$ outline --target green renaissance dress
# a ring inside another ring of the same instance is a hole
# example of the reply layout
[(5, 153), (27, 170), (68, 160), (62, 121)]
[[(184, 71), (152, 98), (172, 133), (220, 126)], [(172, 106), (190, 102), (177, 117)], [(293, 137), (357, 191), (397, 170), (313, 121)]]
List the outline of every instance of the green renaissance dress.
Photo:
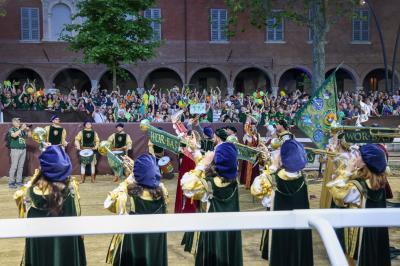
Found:
[[(114, 235), (111, 241), (107, 257), (106, 262), (116, 266), (123, 266), (127, 265), (132, 266), (161, 266), (168, 265), (167, 246), (167, 233), (152, 233), (150, 234), (123, 234)], [(142, 196), (128, 196), (127, 200), (130, 200), (130, 208), (129, 215), (160, 214), (166, 214), (166, 199), (162, 197), (153, 200), (147, 190), (145, 189)]]
[[(313, 266), (312, 234), (311, 230), (304, 230), (284, 229), (282, 230), (272, 230), (272, 237), (270, 251), (270, 265), (288, 266), (292, 265), (301, 266)], [(309, 209), (309, 204), (307, 187), (305, 179), (302, 175), (295, 179), (286, 180), (279, 177), (280, 173), (274, 175), (275, 177), (276, 187), (273, 208), (274, 211), (284, 210), (305, 209)]]
[[(86, 260), (85, 249), (83, 239), (81, 236), (64, 236), (61, 237), (27, 238), (25, 242), (25, 254), (21, 263), (21, 265), (32, 266), (79, 266), (86, 265)], [(33, 186), (26, 188), (26, 193), (22, 197), (28, 198), (31, 205), (27, 211), (27, 218), (34, 218), (49, 217), (48, 211), (45, 207), (46, 203), (46, 199), (40, 194), (40, 190)], [(76, 216), (80, 215), (79, 196), (76, 189), (76, 181), (74, 180), (69, 182), (69, 184), (63, 192), (65, 200), (60, 217)]]
[[(242, 245), (241, 231), (219, 231), (217, 232), (201, 232), (199, 238), (195, 263), (196, 266), (243, 266)], [(228, 183), (222, 183), (219, 177), (213, 178), (206, 178), (208, 184), (211, 185), (211, 191), (208, 187), (209, 194), (212, 190), (212, 197), (209, 197), (209, 207), (208, 212), (240, 212), (239, 204), (238, 185), (236, 180)]]

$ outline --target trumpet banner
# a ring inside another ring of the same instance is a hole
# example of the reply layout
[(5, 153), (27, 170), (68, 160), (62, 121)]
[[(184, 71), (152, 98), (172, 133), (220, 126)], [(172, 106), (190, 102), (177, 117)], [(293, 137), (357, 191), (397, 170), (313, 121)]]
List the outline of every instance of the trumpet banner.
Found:
[(308, 137), (309, 137), (318, 148), (323, 149), (328, 144), (330, 136), (330, 129), (332, 122), (337, 121), (337, 105), (336, 82), (336, 69), (324, 82), (318, 90), (312, 95), (310, 99), (296, 114), (294, 118), (294, 124)]

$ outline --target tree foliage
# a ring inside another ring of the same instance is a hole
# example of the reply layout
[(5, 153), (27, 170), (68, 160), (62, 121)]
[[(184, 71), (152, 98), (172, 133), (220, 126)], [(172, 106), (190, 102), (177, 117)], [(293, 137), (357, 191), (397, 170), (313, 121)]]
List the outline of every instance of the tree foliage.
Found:
[[(248, 13), (251, 25), (264, 30), (266, 24), (267, 18), (274, 17), (278, 21), (283, 18), (294, 22), (299, 25), (307, 27), (312, 31), (312, 66), (312, 88), (314, 92), (323, 82), (325, 78), (325, 51), (326, 35), (334, 24), (344, 18), (353, 16), (354, 8), (360, 4), (359, 0), (273, 0), (225, 0), (231, 14), (229, 19), (231, 32), (237, 30), (238, 24), (238, 15), (241, 13)], [(280, 12), (273, 12), (278, 9)]]
[(142, 60), (146, 60), (154, 56), (155, 49), (160, 43), (151, 41), (153, 35), (153, 31), (150, 25), (153, 20), (143, 17), (143, 11), (154, 4), (154, 0), (80, 0), (77, 4), (78, 13), (73, 18), (74, 22), (80, 17), (84, 23), (74, 23), (66, 26), (62, 34), (61, 38), (69, 43), (70, 48), (74, 51), (81, 51), (83, 54), (83, 63), (105, 64), (113, 73), (113, 89), (116, 89), (116, 75), (121, 64), (130, 64)]
[(0, 0), (0, 17), (2, 17), (6, 15), (7, 13), (5, 7), (7, 3), (9, 0)]

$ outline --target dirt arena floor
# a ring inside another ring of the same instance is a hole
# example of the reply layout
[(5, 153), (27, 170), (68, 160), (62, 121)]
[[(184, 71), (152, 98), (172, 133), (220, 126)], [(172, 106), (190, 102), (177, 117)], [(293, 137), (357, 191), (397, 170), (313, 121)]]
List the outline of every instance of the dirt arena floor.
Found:
[[(108, 192), (113, 189), (116, 185), (111, 182), (111, 177), (107, 176), (99, 176), (95, 184), (87, 183), (81, 185), (80, 189), (81, 193), (82, 215), (92, 216), (97, 215), (106, 215), (110, 214), (107, 210), (103, 209), (103, 202)], [(88, 265), (95, 266), (102, 265), (106, 265), (105, 258), (111, 235), (99, 235), (97, 236), (85, 236), (85, 243)], [(243, 245), (244, 265), (268, 265), (267, 261), (261, 259), (259, 248), (261, 235), (261, 231), (242, 231)], [(0, 265), (19, 265), (23, 253), (24, 245), (24, 239), (7, 239), (5, 240), (0, 240)], [(184, 252), (180, 244), (183, 233), (172, 233), (168, 235), (168, 255), (169, 265), (177, 265), (181, 266), (190, 265), (194, 265), (194, 259), (192, 255)], [(12, 197), (14, 191), (8, 189), (7, 182), (7, 178), (0, 178), (0, 218), (13, 218), (17, 217), (17, 209)], [(251, 197), (250, 193), (241, 186), (240, 193), (240, 198), (241, 212), (263, 210), (259, 202)], [(317, 233), (314, 230), (313, 234), (314, 256), (315, 265), (329, 265), (324, 247)], [(310, 202), (312, 208), (317, 208), (319, 204), (319, 198), (321, 187), (321, 181), (310, 178), (309, 185)], [(395, 197), (400, 198), (400, 172), (394, 173), (395, 177), (390, 177), (390, 182), (392, 186)], [(169, 207), (170, 214), (174, 207), (174, 198), (176, 187), (176, 179), (165, 181), (171, 195), (171, 201)], [(400, 248), (400, 232), (399, 228), (392, 228), (390, 231), (390, 237), (391, 245)], [(392, 265), (400, 265), (400, 256), (392, 261)], [(7, 228), (1, 228), (1, 230), (7, 230)]]

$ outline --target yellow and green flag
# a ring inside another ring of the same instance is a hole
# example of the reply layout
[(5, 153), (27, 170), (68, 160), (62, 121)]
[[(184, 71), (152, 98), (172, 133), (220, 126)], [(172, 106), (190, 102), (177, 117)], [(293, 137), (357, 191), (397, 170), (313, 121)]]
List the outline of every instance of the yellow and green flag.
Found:
[(306, 136), (310, 138), (317, 147), (321, 149), (325, 148), (329, 141), (330, 135), (330, 129), (332, 122), (337, 120), (337, 104), (336, 81), (336, 75), (337, 68), (324, 82), (318, 90), (313, 94), (309, 100), (296, 114), (294, 119), (294, 123)]

